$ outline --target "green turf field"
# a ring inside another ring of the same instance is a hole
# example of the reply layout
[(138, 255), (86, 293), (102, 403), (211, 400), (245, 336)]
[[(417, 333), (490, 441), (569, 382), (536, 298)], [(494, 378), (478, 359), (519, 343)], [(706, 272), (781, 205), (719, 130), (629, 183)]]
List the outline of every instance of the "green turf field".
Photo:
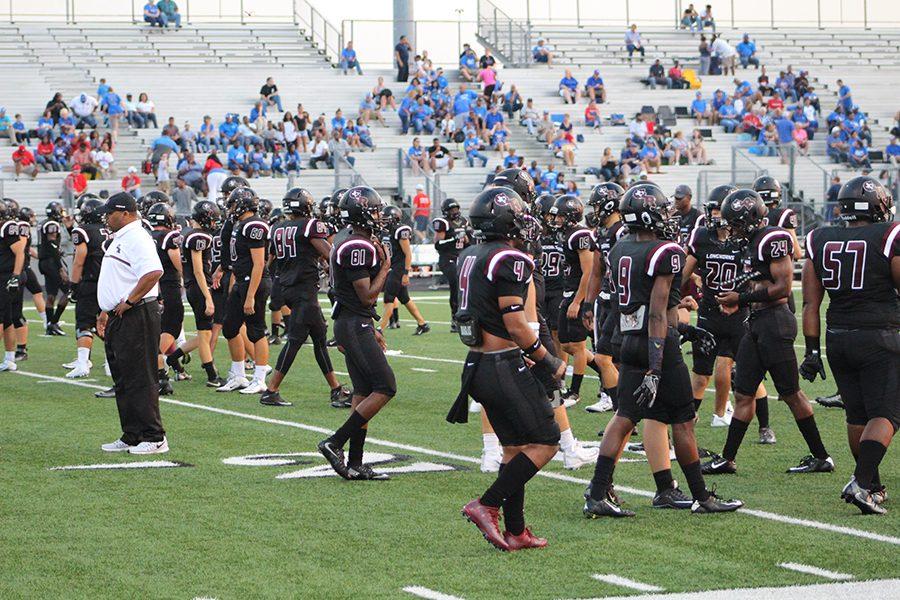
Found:
[[(174, 384), (177, 392), (161, 406), (172, 452), (144, 458), (102, 453), (98, 445), (115, 439), (119, 431), (114, 401), (94, 399), (93, 392), (109, 385), (96, 350), (91, 381), (68, 382), (60, 365), (74, 357), (73, 337), (47, 338), (34, 326), (28, 360), (19, 364), (20, 373), (0, 373), (0, 598), (414, 598), (402, 588), (419, 586), (460, 598), (583, 598), (640, 593), (635, 589), (596, 580), (592, 575), (616, 575), (672, 592), (730, 588), (832, 583), (828, 578), (781, 568), (778, 563), (799, 563), (864, 579), (883, 579), (900, 575), (900, 509), (881, 517), (864, 517), (838, 498), (854, 467), (845, 441), (843, 411), (816, 407), (817, 420), (838, 468), (835, 474), (789, 476), (783, 472), (807, 452), (786, 407), (771, 401), (771, 419), (779, 443), (760, 447), (752, 424), (738, 458), (739, 475), (711, 478), (722, 495), (744, 499), (747, 510), (737, 514), (702, 516), (650, 509), (648, 498), (634, 492), (654, 489), (646, 462), (621, 463), (615, 476), (626, 505), (638, 512), (634, 519), (586, 521), (581, 514), (581, 493), (593, 470), (566, 471), (555, 461), (528, 486), (526, 515), (535, 532), (550, 539), (548, 549), (505, 554), (495, 551), (458, 512), (463, 504), (481, 492), (494, 478), (477, 470), (481, 439), (477, 414), (468, 425), (449, 425), (443, 419), (456, 394), (464, 348), (448, 329), (449, 310), (441, 293), (415, 293), (434, 332), (415, 338), (411, 321), (387, 336), (400, 391), (371, 425), (367, 452), (391, 456), (399, 471), (390, 482), (349, 483), (327, 474), (315, 452), (316, 442), (345, 419), (347, 412), (332, 409), (309, 347), (302, 350), (281, 391), (294, 408), (262, 407), (253, 396), (217, 393), (204, 387), (198, 358), (187, 367), (198, 379)], [(585, 400), (568, 411), (577, 437), (590, 442), (608, 419), (582, 410), (598, 383), (588, 378), (582, 390)], [(709, 428), (710, 396), (697, 426), (700, 445), (719, 452), (727, 430)], [(143, 460), (185, 463), (177, 468), (50, 470), (60, 466), (134, 463)], [(896, 449), (890, 449), (880, 473), (891, 494), (900, 487), (900, 464)], [(832, 393), (835, 384), (827, 382), (804, 386), (810, 396)], [(237, 457), (298, 453), (281, 459), (255, 460)], [(217, 349), (221, 372), (228, 368), (224, 342)], [(332, 353), (337, 371), (345, 370), (341, 355)]]

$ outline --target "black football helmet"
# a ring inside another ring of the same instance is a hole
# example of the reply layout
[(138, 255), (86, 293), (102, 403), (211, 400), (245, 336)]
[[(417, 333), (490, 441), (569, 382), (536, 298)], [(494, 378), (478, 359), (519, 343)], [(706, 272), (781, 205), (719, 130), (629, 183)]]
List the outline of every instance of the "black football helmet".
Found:
[(221, 223), (221, 212), (218, 206), (213, 202), (208, 200), (204, 200), (196, 203), (193, 208), (191, 218), (194, 221), (204, 230), (208, 232), (212, 232), (218, 229)]
[(169, 205), (174, 207), (174, 202), (169, 195), (164, 192), (157, 190), (153, 190), (144, 195), (148, 198), (154, 199), (156, 201), (154, 203), (160, 202), (165, 203)]
[(624, 194), (620, 202), (620, 210), (624, 222), (630, 231), (642, 230), (655, 233), (660, 239), (674, 239), (678, 232), (678, 223), (674, 210), (674, 201), (663, 193), (661, 189), (654, 184), (643, 183), (632, 186)]
[(56, 221), (60, 220), (68, 215), (66, 208), (60, 201), (50, 201), (45, 208), (45, 213), (48, 219)]
[(453, 221), (459, 218), (460, 214), (460, 205), (454, 198), (445, 198), (441, 203), (441, 207), (440, 207), (443, 217), (449, 221)]
[(317, 207), (317, 213), (320, 218), (327, 221), (330, 217), (330, 210), (331, 196), (325, 196), (318, 202)]
[(5, 221), (12, 220), (16, 219), (17, 215), (16, 214), (8, 203), (4, 201), (0, 201), (0, 220)]
[(259, 217), (267, 221), (271, 215), (273, 209), (273, 205), (271, 201), (267, 199), (258, 199), (258, 213)]
[(348, 189), (340, 195), (339, 207), (341, 222), (361, 228), (373, 234), (378, 233), (381, 228), (381, 211), (385, 207), (385, 203), (379, 194), (373, 189), (367, 186), (357, 186)]
[(3, 202), (7, 204), (12, 212), (13, 217), (17, 218), (20, 211), (20, 207), (19, 203), (15, 199), (9, 198), (3, 198)]
[(550, 210), (550, 214), (554, 217), (558, 227), (563, 227), (569, 225), (577, 225), (582, 221), (584, 213), (584, 206), (580, 199), (575, 196), (566, 194), (557, 198)]
[(556, 229), (555, 220), (550, 212), (555, 203), (556, 199), (552, 194), (546, 192), (541, 194), (535, 202), (535, 206), (538, 213), (538, 216), (544, 228), (551, 230)]
[(400, 208), (392, 205), (385, 205), (381, 212), (382, 218), (382, 223), (388, 226), (398, 225), (402, 219), (402, 212)]
[(341, 199), (343, 195), (349, 189), (345, 188), (339, 188), (332, 193), (331, 199), (331, 203), (334, 208), (338, 207)]
[(534, 180), (528, 172), (519, 168), (510, 168), (501, 171), (494, 177), (492, 184), (495, 186), (507, 187), (514, 190), (522, 200), (529, 205), (533, 204), (537, 197)]
[(150, 207), (145, 217), (155, 228), (159, 226), (169, 228), (174, 228), (176, 216), (174, 209), (166, 203), (162, 202), (158, 202)]
[(238, 187), (231, 192), (226, 201), (226, 205), (230, 214), (235, 217), (239, 216), (247, 212), (251, 212), (256, 213), (259, 209), (259, 199), (255, 191), (248, 187)]
[(892, 221), (895, 210), (892, 196), (879, 180), (868, 176), (860, 176), (847, 181), (840, 189), (838, 195), (841, 219), (845, 221), (852, 221), (863, 219), (873, 222)]
[(721, 217), (723, 225), (727, 228), (730, 238), (736, 240), (747, 240), (756, 231), (766, 226), (768, 209), (757, 191), (749, 189), (739, 189), (730, 193), (723, 202), (721, 208)]
[(470, 208), (469, 217), (476, 235), (486, 240), (526, 239), (530, 224), (526, 218), (528, 211), (527, 205), (512, 188), (501, 186), (484, 190), (476, 196)]
[(310, 193), (305, 188), (295, 187), (287, 191), (282, 201), (282, 205), (284, 213), (292, 216), (301, 217), (311, 217), (315, 205), (315, 201)]
[(594, 187), (588, 200), (588, 206), (592, 207), (593, 211), (586, 216), (586, 222), (591, 227), (596, 227), (602, 224), (611, 215), (619, 210), (619, 205), (621, 198), (625, 191), (619, 184), (612, 182), (603, 182)]
[(237, 176), (228, 176), (222, 183), (220, 187), (220, 197), (223, 202), (230, 196), (231, 192), (240, 187), (250, 187), (249, 181), (243, 177)]
[(767, 175), (757, 177), (752, 186), (752, 189), (757, 192), (767, 207), (772, 208), (776, 207), (780, 204), (782, 197), (782, 185), (776, 178)]
[(92, 223), (99, 224), (103, 222), (103, 216), (97, 212), (100, 207), (104, 206), (104, 204), (101, 200), (94, 198), (89, 198), (82, 203), (78, 215), (78, 219), (79, 223), (86, 224)]
[(94, 199), (99, 200), (101, 199), (95, 194), (89, 192), (85, 192), (78, 197), (76, 201), (76, 209), (80, 210), (82, 206), (86, 201)]
[(708, 195), (707, 200), (704, 206), (705, 226), (710, 229), (716, 229), (722, 226), (721, 213), (720, 216), (713, 216), (713, 211), (721, 211), (723, 202), (728, 195), (738, 189), (734, 186), (729, 184), (725, 184), (716, 187), (711, 190)]
[(19, 211), (18, 216), (19, 220), (27, 223), (32, 224), (35, 218), (34, 210), (29, 207), (22, 207)]
[(269, 216), (268, 221), (270, 225), (274, 225), (284, 220), (286, 216), (282, 208), (277, 207), (273, 208)]

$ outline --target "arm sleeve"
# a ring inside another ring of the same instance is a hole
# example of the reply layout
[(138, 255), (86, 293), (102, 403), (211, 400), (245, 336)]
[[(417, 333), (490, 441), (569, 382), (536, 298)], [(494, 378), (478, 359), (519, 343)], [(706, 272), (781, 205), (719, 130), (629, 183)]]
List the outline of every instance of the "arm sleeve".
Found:
[(567, 241), (568, 248), (573, 251), (588, 250), (595, 250), (595, 245), (589, 231), (591, 230), (583, 229), (575, 232), (570, 235)]
[(890, 261), (895, 257), (900, 256), (900, 223), (893, 223), (886, 233), (883, 253)]
[(330, 233), (328, 224), (317, 219), (310, 219), (305, 230), (305, 236), (309, 239), (327, 239)]

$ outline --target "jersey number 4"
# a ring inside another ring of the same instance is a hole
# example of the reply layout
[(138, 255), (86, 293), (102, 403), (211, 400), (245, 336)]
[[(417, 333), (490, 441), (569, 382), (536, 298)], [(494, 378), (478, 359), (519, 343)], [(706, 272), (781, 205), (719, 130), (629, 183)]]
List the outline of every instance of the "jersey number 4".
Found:
[(850, 271), (850, 288), (854, 290), (863, 289), (865, 272), (864, 268), (867, 250), (867, 242), (860, 240), (845, 241), (829, 241), (824, 244), (822, 251), (822, 283), (825, 288), (831, 290), (846, 288), (846, 272)]

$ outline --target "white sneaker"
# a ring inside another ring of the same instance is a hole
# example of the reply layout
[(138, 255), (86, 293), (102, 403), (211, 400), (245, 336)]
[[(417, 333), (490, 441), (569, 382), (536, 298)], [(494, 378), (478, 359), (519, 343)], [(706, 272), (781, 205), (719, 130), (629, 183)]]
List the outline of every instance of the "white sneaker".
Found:
[(725, 412), (728, 416), (729, 415), (733, 414), (734, 410), (733, 406), (730, 400), (726, 402)]
[(218, 392), (229, 392), (246, 388), (250, 385), (249, 381), (244, 375), (239, 376), (229, 375), (227, 382), (215, 390)]
[(101, 450), (108, 452), (126, 452), (130, 450), (132, 446), (124, 442), (120, 439), (118, 439), (113, 442), (101, 445)]
[(159, 454), (168, 452), (169, 448), (166, 437), (161, 442), (142, 442), (137, 445), (132, 447), (128, 450), (130, 454), (144, 455), (145, 454)]
[(90, 368), (85, 368), (76, 364), (77, 365), (64, 376), (71, 379), (87, 377), (90, 375)]
[(732, 415), (734, 413), (725, 412), (723, 416), (719, 416), (714, 413), (711, 420), (711, 427), (715, 428), (722, 427), (726, 427), (730, 426)]
[(482, 406), (478, 403), (473, 400), (470, 401), (469, 409), (469, 413), (474, 414), (480, 413), (482, 410)]
[(573, 470), (581, 467), (587, 464), (595, 464), (599, 453), (599, 448), (588, 448), (583, 446), (576, 440), (575, 445), (569, 449), (563, 451), (563, 465), (565, 469)]
[(3, 361), (0, 365), (0, 372), (5, 371), (17, 371), (17, 364), (13, 361)]
[(609, 395), (603, 392), (596, 403), (585, 407), (585, 411), (592, 413), (601, 413), (613, 410), (613, 404)]
[(498, 472), (502, 461), (502, 450), (499, 448), (489, 450), (483, 449), (481, 457), (481, 462), (480, 471), (486, 473), (494, 473)]
[(261, 380), (254, 378), (249, 384), (248, 386), (240, 390), (240, 394), (259, 394), (266, 390), (266, 384)]
[[(78, 364), (78, 363), (77, 359), (67, 363), (61, 365), (61, 366), (66, 369), (74, 369)], [(88, 360), (88, 369), (92, 368), (93, 364), (92, 365), (92, 361)]]

